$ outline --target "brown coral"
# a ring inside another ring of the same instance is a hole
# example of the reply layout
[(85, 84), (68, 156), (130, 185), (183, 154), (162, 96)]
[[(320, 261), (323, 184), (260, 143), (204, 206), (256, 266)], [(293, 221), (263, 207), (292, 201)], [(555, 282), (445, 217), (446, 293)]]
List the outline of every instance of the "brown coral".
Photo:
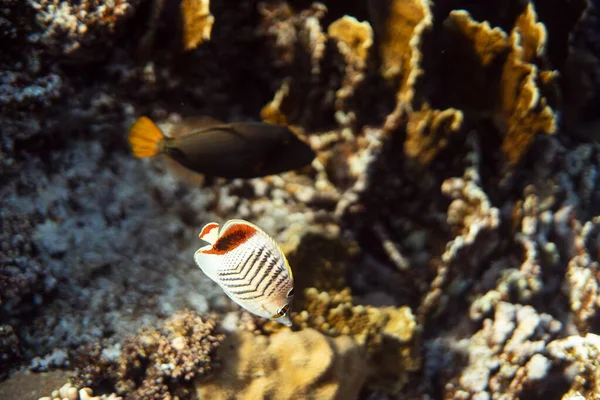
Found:
[(223, 334), (217, 333), (218, 321), (212, 317), (204, 317), (193, 312), (185, 310), (176, 313), (165, 321), (164, 325), (159, 329), (144, 329), (137, 335), (126, 340), (121, 353), (116, 362), (110, 362), (100, 354), (91, 355), (95, 362), (87, 361), (85, 366), (79, 373), (78, 382), (84, 385), (93, 385), (103, 381), (113, 381), (116, 392), (131, 399), (165, 398), (171, 396), (177, 396), (181, 399), (188, 398), (191, 394), (189, 383), (195, 378), (200, 378), (210, 374), (218, 364), (214, 354), (224, 338)]
[(356, 399), (368, 374), (368, 367), (364, 360), (364, 349), (350, 338), (344, 336), (332, 339), (312, 329), (305, 329), (299, 332), (283, 331), (269, 337), (255, 336), (250, 333), (237, 333), (228, 337), (219, 351), (219, 356), (224, 360), (222, 370), (206, 381), (197, 383), (199, 398), (209, 400), (230, 399), (234, 398), (244, 400), (269, 398), (273, 400), (288, 400), (300, 398), (337, 399)]

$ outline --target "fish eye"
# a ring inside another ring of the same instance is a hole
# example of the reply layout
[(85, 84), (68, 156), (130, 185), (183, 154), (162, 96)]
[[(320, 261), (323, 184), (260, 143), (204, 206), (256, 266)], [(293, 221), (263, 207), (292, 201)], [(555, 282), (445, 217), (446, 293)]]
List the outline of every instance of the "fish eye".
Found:
[(275, 315), (271, 316), (271, 319), (276, 319), (281, 317), (286, 314), (289, 308), (289, 304), (285, 304), (285, 305), (281, 307)]
[(287, 297), (290, 297), (294, 295), (294, 288), (291, 288), (287, 295)]

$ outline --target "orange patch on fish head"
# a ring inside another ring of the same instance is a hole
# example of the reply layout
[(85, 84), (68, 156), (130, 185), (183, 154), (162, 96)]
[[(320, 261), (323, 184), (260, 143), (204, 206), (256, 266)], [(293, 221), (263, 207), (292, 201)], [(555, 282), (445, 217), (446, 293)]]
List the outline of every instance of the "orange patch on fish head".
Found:
[(212, 254), (221, 255), (233, 250), (247, 241), (258, 231), (255, 228), (249, 225), (239, 224), (234, 225), (225, 232), (217, 240), (213, 245), (212, 249), (203, 252), (206, 254)]

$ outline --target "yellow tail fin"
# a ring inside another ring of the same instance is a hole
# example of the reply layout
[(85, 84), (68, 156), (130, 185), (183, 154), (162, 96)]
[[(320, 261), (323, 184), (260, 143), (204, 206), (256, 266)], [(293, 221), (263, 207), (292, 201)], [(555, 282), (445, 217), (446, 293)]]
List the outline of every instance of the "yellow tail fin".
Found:
[(129, 134), (129, 142), (134, 155), (139, 158), (151, 157), (157, 155), (159, 152), (159, 144), (165, 137), (158, 126), (150, 119), (148, 117), (142, 116), (136, 120), (130, 129)]

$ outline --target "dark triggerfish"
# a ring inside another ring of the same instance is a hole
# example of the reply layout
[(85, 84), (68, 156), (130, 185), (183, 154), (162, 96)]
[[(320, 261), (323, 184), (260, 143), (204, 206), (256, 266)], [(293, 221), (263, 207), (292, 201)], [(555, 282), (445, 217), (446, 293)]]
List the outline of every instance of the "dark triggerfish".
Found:
[(313, 150), (286, 127), (267, 123), (253, 122), (224, 123), (210, 118), (190, 118), (181, 122), (175, 128), (178, 134), (168, 138), (156, 124), (146, 117), (140, 117), (132, 126), (129, 133), (129, 141), (134, 155), (139, 158), (151, 157), (163, 153), (190, 170), (210, 176), (228, 178), (252, 178), (276, 174), (300, 168), (312, 162), (316, 155)]

